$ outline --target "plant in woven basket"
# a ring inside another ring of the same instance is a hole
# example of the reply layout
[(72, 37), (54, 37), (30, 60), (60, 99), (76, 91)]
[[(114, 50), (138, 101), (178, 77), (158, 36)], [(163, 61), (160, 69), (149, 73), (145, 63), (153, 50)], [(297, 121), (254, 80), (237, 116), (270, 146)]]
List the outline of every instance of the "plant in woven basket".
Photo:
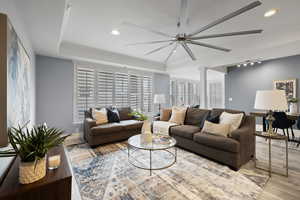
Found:
[[(10, 143), (13, 149), (8, 150), (4, 151), (0, 151), (0, 157), (19, 156), (21, 161), (19, 170), (20, 174), (20, 183), (28, 183), (36, 181), (45, 176), (46, 172), (46, 161), (45, 157), (50, 148), (61, 145), (67, 136), (62, 136), (63, 131), (55, 128), (49, 128), (45, 125), (36, 126), (30, 129), (25, 125), (25, 126), (12, 127), (8, 129), (8, 135)], [(29, 180), (24, 180), (24, 176), (28, 176)]]

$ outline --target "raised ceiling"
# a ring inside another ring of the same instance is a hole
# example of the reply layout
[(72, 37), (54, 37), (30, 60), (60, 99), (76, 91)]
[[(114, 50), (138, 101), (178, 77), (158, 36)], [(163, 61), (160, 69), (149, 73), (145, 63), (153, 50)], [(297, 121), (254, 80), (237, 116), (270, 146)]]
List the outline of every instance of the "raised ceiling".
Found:
[[(165, 39), (165, 38), (142, 30), (128, 27), (123, 25), (125, 21), (145, 26), (171, 34), (177, 34), (176, 24), (179, 12), (180, 0), (108, 0), (69, 0), (72, 7), (68, 18), (60, 9), (64, 5), (62, 1), (30, 0), (29, 3), (36, 4), (31, 11), (29, 4), (24, 10), (24, 15), (31, 15), (26, 19), (31, 20), (30, 27), (33, 36), (39, 39), (34, 44), (37, 53), (48, 54), (60, 54), (58, 48), (61, 43), (74, 44), (119, 54), (123, 54), (131, 57), (162, 64), (171, 49), (166, 49), (146, 57), (145, 53), (163, 45), (159, 44), (133, 46), (125, 46), (129, 43), (140, 42)], [(217, 26), (207, 31), (201, 35), (239, 31), (243, 30), (260, 29), (265, 30), (262, 34), (246, 36), (229, 37), (203, 40), (208, 43), (232, 49), (229, 53), (217, 51), (196, 46), (190, 46), (197, 57), (197, 61), (191, 61), (180, 47), (169, 61), (168, 70), (180, 69), (184, 66), (191, 67), (198, 67), (203, 66), (212, 67), (234, 63), (249, 59), (266, 59), (297, 54), (300, 53), (300, 11), (300, 0), (261, 0), (262, 5), (254, 9)], [(189, 0), (189, 10), (188, 14), (189, 20), (188, 31), (193, 31), (217, 19), (254, 1), (255, 0)], [(279, 8), (279, 13), (270, 18), (263, 18), (264, 12), (272, 8)], [(118, 36), (110, 35), (111, 29), (117, 29), (122, 33)], [(56, 26), (61, 31), (50, 31), (48, 26), (52, 27)], [(35, 7), (43, 5), (46, 12), (40, 11)], [(25, 4), (25, 1), (19, 0), (20, 4)], [(45, 7), (46, 1), (50, 5)], [(43, 19), (44, 23), (37, 23)], [(66, 20), (64, 26), (62, 20)], [(35, 14), (39, 15), (34, 18)], [(60, 12), (57, 14), (50, 14)]]

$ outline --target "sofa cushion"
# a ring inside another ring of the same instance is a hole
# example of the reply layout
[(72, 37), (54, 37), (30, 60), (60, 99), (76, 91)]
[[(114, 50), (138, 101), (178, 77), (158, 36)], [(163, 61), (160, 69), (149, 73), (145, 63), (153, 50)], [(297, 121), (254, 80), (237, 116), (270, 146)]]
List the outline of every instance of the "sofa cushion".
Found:
[(117, 108), (119, 112), (119, 116), (121, 121), (124, 120), (129, 120), (133, 119), (133, 117), (128, 115), (132, 112), (132, 111), (130, 107), (125, 107), (121, 108)]
[(122, 126), (118, 123), (107, 123), (109, 124), (104, 124), (96, 126), (92, 128), (91, 129), (91, 135), (107, 134), (110, 133), (119, 132), (125, 129), (124, 128), (123, 126)]
[(233, 139), (220, 136), (218, 136), (210, 134), (203, 132), (198, 133), (194, 134), (194, 138), (193, 138), (195, 142), (203, 145), (211, 147), (229, 152), (238, 153), (240, 148), (240, 143), (237, 141)]
[(132, 120), (121, 120), (119, 124), (123, 127), (124, 127), (125, 130), (141, 130), (142, 126), (143, 126), (143, 122), (142, 121)]
[(209, 114), (210, 112), (210, 110), (201, 109), (195, 108), (188, 108), (186, 113), (185, 124), (189, 125), (200, 126), (198, 127), (202, 128), (205, 120)]
[(193, 139), (194, 134), (200, 131), (201, 130), (198, 126), (188, 125), (182, 125), (180, 126), (174, 126), (170, 128), (170, 135), (178, 136), (183, 137), (189, 139)]

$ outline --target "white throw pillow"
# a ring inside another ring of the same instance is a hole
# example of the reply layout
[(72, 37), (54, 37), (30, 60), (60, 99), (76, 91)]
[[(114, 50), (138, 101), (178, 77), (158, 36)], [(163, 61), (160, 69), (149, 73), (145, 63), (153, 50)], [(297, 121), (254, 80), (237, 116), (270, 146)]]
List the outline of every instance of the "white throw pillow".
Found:
[(244, 114), (244, 113), (233, 114), (225, 112), (223, 112), (220, 116), (220, 122), (218, 123), (223, 124), (229, 124), (231, 125), (230, 129), (230, 133), (231, 132), (235, 130), (238, 129), (242, 121)]
[(96, 124), (99, 125), (108, 123), (107, 111), (106, 108), (101, 108), (100, 110), (96, 109), (92, 109), (92, 115), (95, 120), (96, 120)]
[(202, 131), (204, 132), (213, 134), (225, 137), (228, 137), (228, 133), (229, 135), (231, 125), (229, 124), (218, 124), (207, 121), (205, 121), (204, 124)]
[(176, 123), (178, 125), (183, 125), (184, 123), (187, 108), (185, 107), (172, 107), (172, 111), (171, 118), (170, 117), (169, 122)]

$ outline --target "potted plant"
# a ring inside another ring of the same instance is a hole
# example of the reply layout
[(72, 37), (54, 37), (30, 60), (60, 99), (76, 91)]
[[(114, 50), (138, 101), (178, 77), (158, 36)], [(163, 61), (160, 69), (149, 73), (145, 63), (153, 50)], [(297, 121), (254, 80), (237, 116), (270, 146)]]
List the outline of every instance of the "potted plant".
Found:
[(46, 155), (48, 150), (63, 143), (63, 142), (67, 136), (62, 136), (63, 131), (53, 128), (47, 128), (46, 124), (34, 127), (30, 130), (29, 130), (26, 125), (22, 127), (19, 126), (16, 128), (13, 127), (8, 129), (8, 135), (10, 143), (13, 149), (8, 150), (4, 151), (0, 151), (0, 157), (20, 156), (19, 175), (19, 182), (22, 184), (28, 184), (34, 182), (43, 178), (46, 174)]
[(298, 98), (291, 98), (289, 99), (288, 100), (290, 113), (297, 113), (298, 111), (298, 107), (297, 102), (298, 104)]

